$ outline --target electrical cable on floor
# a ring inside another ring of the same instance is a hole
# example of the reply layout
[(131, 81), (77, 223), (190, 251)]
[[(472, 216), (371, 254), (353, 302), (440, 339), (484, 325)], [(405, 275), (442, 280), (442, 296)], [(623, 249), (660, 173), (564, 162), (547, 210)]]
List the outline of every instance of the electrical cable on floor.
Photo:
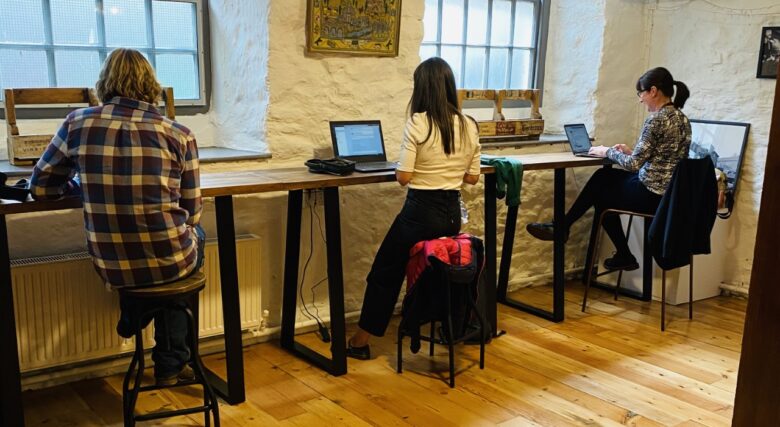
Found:
[[(306, 272), (313, 255), (314, 250), (313, 243), (313, 222), (314, 210), (311, 204), (311, 192), (309, 195), (307, 202), (310, 212), (310, 231), (309, 235), (310, 239), (310, 250), (304, 265), (301, 279), (299, 287), (299, 295), (301, 303), (301, 313), (309, 319), (316, 321), (321, 339), (325, 342), (330, 342), (330, 335), (328, 329), (324, 326), (324, 322), (320, 319), (318, 315), (313, 314), (309, 311), (303, 296), (303, 287), (305, 282)], [(315, 286), (317, 286), (328, 278), (319, 281)], [(313, 300), (312, 302), (318, 314), (318, 312), (316, 305)]]

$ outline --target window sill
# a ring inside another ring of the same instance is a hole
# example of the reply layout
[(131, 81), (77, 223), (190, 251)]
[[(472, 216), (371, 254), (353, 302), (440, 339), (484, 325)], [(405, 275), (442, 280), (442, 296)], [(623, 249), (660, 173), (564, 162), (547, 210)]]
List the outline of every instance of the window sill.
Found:
[[(200, 163), (215, 163), (232, 161), (266, 159), (270, 158), (272, 154), (226, 148), (216, 147), (204, 147), (199, 149), (199, 157)], [(17, 166), (11, 165), (6, 159), (0, 162), (0, 171), (10, 177), (30, 177), (34, 166)]]

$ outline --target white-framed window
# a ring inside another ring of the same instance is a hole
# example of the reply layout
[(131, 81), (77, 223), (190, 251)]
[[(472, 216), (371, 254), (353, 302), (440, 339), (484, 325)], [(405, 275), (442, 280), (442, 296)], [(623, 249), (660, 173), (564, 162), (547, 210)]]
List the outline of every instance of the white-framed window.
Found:
[(116, 48), (133, 48), (142, 52), (152, 64), (162, 85), (173, 87), (177, 105), (206, 105), (203, 5), (201, 0), (0, 0), (0, 88), (49, 87), (94, 87), (101, 66), (109, 52)]
[(549, 0), (425, 0), (424, 27), (424, 36), (420, 49), (421, 60), (437, 55), (448, 62), (453, 69), (458, 87), (469, 89), (514, 89), (541, 88), (546, 40), (546, 30), (549, 14)]

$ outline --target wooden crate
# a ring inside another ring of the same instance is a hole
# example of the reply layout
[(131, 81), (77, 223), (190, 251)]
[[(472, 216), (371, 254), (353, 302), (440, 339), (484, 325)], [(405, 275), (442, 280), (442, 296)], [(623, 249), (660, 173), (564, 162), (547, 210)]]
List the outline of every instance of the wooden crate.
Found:
[[(461, 109), (464, 101), (471, 100), (494, 101), (494, 120), (478, 121), (480, 137), (514, 137), (522, 139), (532, 139), (537, 138), (544, 132), (544, 122), (539, 111), (539, 90), (534, 89), (522, 90), (471, 90), (466, 89), (458, 91), (458, 99)], [(531, 117), (527, 119), (505, 119), (502, 111), (505, 100), (521, 100), (531, 102)]]
[[(16, 113), (16, 105), (47, 105), (66, 104), (70, 106), (74, 104), (85, 104), (91, 106), (98, 106), (99, 102), (94, 90), (90, 88), (26, 88), (22, 89), (5, 89), (4, 93), (7, 134), (8, 161), (13, 165), (19, 166), (34, 165), (43, 153), (53, 137), (53, 134), (35, 134), (21, 135), (17, 124)], [(167, 100), (174, 100), (172, 87), (163, 88), (162, 96), (165, 103), (166, 116), (172, 120), (175, 120), (175, 112), (174, 103)]]

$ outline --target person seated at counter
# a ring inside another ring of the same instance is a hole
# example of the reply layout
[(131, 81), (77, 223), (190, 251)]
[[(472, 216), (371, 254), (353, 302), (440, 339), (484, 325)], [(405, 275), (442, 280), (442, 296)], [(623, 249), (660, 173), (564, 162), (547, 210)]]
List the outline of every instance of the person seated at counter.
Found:
[[(160, 99), (162, 89), (150, 64), (138, 50), (117, 49), (111, 52), (103, 65), (96, 86), (97, 95), (104, 105), (72, 111), (66, 118), (34, 168), (30, 188), (34, 199), (49, 199), (79, 193), (83, 201), (87, 246), (96, 270), (107, 284), (114, 288), (158, 285), (183, 279), (202, 267), (205, 235), (199, 224), (202, 207), (199, 179), (198, 151), (195, 137), (189, 129), (163, 116), (154, 106)], [(192, 379), (195, 375), (186, 363), (191, 353), (186, 343), (187, 321), (184, 311), (165, 309), (155, 316), (155, 346), (152, 353), (157, 384), (173, 385), (180, 379)], [(121, 315), (117, 330), (122, 337), (132, 338), (137, 317), (148, 308), (142, 300), (120, 298)]]
[[(608, 158), (623, 168), (601, 168), (593, 174), (565, 216), (564, 226), (566, 239), (572, 225), (593, 206), (597, 216), (606, 209), (620, 209), (649, 214), (655, 213), (663, 195), (668, 187), (677, 164), (687, 156), (691, 142), (691, 128), (688, 118), (681, 110), (689, 96), (689, 90), (683, 82), (675, 81), (667, 69), (660, 67), (645, 72), (636, 82), (637, 97), (650, 114), (644, 122), (638, 141), (633, 150), (623, 143), (612, 147), (598, 146), (590, 148), (590, 154)], [(640, 266), (630, 250), (618, 216), (610, 215), (603, 219), (603, 226), (616, 248), (615, 254), (603, 262), (606, 269), (613, 270), (635, 270)], [(526, 228), (531, 235), (542, 240), (553, 240), (554, 231), (552, 222), (528, 224)]]
[(349, 357), (364, 360), (370, 359), (369, 338), (373, 336), (382, 337), (388, 326), (399, 295), (410, 250), (416, 242), (459, 234), (461, 224), (460, 205), (460, 189), (463, 183), (477, 184), (480, 174), (480, 148), (477, 124), (473, 119), (462, 114), (458, 106), (454, 75), (450, 67), (443, 59), (435, 57), (422, 62), (414, 72), (414, 86), (408, 110), (410, 116), (406, 123), (396, 178), (400, 185), (409, 187), (404, 205), (392, 224), (379, 249), (367, 278), (367, 284), (357, 332), (349, 339), (347, 353)]

